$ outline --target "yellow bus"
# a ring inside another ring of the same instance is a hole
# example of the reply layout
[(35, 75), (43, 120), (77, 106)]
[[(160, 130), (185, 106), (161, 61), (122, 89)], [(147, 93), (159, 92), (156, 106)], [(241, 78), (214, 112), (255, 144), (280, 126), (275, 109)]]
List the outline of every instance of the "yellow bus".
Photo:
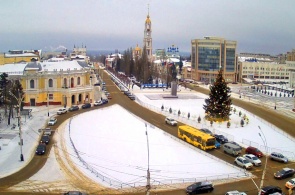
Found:
[(207, 150), (214, 149), (215, 147), (215, 137), (214, 137), (199, 130), (190, 126), (184, 125), (178, 127), (178, 137), (186, 142), (191, 144), (203, 150)]

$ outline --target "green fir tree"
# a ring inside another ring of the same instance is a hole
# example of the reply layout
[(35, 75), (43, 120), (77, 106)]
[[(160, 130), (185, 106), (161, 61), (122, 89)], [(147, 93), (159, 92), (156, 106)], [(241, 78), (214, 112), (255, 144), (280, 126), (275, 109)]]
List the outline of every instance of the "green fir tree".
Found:
[(223, 120), (221, 121), (229, 120), (230, 113), (232, 102), (231, 98), (230, 97), (230, 89), (224, 79), (222, 73), (223, 73), (222, 69), (220, 69), (215, 81), (213, 85), (210, 86), (210, 89), (209, 98), (205, 99), (205, 105), (203, 105), (206, 115), (206, 119), (209, 120)]

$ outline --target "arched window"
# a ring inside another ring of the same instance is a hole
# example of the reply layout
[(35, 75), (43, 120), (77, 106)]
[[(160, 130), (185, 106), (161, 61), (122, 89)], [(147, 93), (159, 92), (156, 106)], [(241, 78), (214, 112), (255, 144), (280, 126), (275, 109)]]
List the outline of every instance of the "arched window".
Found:
[(48, 80), (48, 85), (49, 87), (53, 87), (53, 80), (51, 79)]
[(35, 88), (34, 85), (34, 80), (30, 80), (30, 88)]
[(77, 79), (77, 85), (80, 85), (81, 84), (81, 80), (79, 76)]
[(66, 88), (67, 86), (67, 79), (65, 77), (63, 83), (63, 88)]

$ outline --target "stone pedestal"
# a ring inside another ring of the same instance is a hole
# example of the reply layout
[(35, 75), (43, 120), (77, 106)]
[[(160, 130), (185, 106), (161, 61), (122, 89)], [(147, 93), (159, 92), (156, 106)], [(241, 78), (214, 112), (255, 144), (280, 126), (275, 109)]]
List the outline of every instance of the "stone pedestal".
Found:
[(177, 83), (174, 81), (172, 81), (171, 84), (171, 95), (173, 96), (177, 96)]

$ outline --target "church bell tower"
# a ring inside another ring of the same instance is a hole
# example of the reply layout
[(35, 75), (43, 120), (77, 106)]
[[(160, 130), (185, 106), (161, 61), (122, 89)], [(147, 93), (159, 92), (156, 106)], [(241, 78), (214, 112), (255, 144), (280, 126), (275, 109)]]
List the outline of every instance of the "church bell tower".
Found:
[(145, 23), (144, 38), (143, 43), (144, 41), (144, 45), (146, 48), (146, 50), (149, 61), (152, 61), (152, 33), (151, 22), (149, 14), (149, 6), (148, 9), (148, 13)]

